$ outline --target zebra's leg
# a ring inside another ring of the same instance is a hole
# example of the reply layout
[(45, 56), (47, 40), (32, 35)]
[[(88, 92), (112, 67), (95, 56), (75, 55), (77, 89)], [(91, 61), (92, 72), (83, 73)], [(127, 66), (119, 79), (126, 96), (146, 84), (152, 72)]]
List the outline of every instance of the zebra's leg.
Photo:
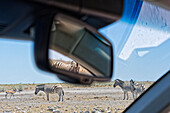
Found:
[(125, 94), (126, 96), (125, 92), (126, 93), (124, 90), (124, 96), (123, 100), (125, 100)]
[(139, 94), (137, 92), (136, 97), (137, 99), (139, 95)]
[(62, 94), (62, 103), (64, 101), (63, 96)]
[(135, 96), (133, 91), (132, 93), (134, 101), (135, 100)]
[(137, 97), (137, 92), (135, 92), (135, 100)]
[(62, 102), (64, 99), (63, 100), (64, 92), (62, 89)]
[(60, 102), (60, 100), (61, 96), (59, 96), (58, 102)]
[(46, 93), (47, 97), (48, 102), (49, 100), (49, 93)]
[(129, 97), (128, 96), (128, 92), (126, 93), (127, 95), (127, 101)]
[(59, 95), (58, 103), (60, 100), (61, 96), (61, 92), (57, 95)]

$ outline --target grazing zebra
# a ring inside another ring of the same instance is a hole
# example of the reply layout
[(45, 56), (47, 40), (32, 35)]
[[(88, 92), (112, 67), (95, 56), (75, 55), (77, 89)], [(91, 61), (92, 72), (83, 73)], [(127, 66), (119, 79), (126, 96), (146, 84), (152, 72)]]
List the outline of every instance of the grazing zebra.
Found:
[(17, 88), (13, 89), (13, 91), (11, 90), (7, 90), (5, 96), (6, 99), (7, 97), (7, 95), (10, 94), (10, 99), (12, 95), (14, 97), (15, 92), (18, 91), (15, 89)]
[(55, 85), (51, 86), (43, 85), (37, 85), (35, 91), (35, 95), (37, 95), (39, 91), (42, 91), (46, 93), (47, 99), (49, 102), (49, 94), (51, 93), (52, 94), (57, 93), (59, 96), (58, 103), (60, 100), (62, 96), (62, 102), (63, 100), (64, 92), (61, 85)]
[[(129, 85), (131, 84), (127, 84), (123, 81), (119, 79), (116, 79), (114, 84), (113, 87), (119, 86), (123, 91), (124, 92), (124, 96), (123, 100), (125, 100), (127, 94), (127, 101), (129, 97), (128, 96), (128, 92), (129, 92), (133, 93), (131, 94), (134, 95), (133, 92), (134, 88)], [(134, 99), (134, 96), (133, 97)]]
[(135, 83), (131, 78), (130, 83), (131, 88), (135, 89), (133, 91), (133, 97), (135, 93), (135, 98), (134, 96), (135, 100), (138, 96), (139, 95), (143, 93), (145, 89), (145, 86), (142, 84)]

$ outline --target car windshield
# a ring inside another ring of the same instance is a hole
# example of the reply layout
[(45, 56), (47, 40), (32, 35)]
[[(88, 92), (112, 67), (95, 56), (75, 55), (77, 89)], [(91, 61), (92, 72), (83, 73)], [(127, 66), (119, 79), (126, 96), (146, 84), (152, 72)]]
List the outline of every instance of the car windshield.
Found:
[[(111, 82), (101, 83), (96, 82), (91, 85), (82, 85), (67, 83), (57, 78), (55, 74), (42, 71), (36, 67), (34, 59), (33, 42), (31, 41), (19, 41), (7, 39), (1, 37), (0, 42), (0, 93), (0, 112), (23, 112), (44, 113), (48, 112), (59, 113), (107, 113), (122, 112), (136, 99), (144, 92), (155, 82), (167, 72), (169, 71), (170, 67), (169, 58), (170, 60), (170, 11), (148, 3), (148, 2), (137, 1), (132, 3), (125, 3), (124, 12), (121, 19), (109, 25), (99, 29), (99, 32), (111, 41), (114, 47), (114, 63), (113, 76)], [(43, 90), (48, 89), (50, 90)]]

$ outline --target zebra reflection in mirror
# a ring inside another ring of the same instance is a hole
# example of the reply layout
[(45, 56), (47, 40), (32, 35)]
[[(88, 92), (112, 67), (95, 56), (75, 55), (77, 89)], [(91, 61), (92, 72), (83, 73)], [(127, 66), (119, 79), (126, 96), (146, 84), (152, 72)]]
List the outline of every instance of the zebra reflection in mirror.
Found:
[(130, 85), (133, 90), (134, 88), (133, 93), (133, 95), (135, 99), (141, 94), (145, 91), (145, 86), (142, 84), (135, 83), (131, 78), (130, 83)]
[[(122, 90), (124, 92), (124, 97), (123, 100), (125, 100), (125, 98), (128, 100), (129, 96), (128, 96), (128, 92), (131, 92), (132, 93), (132, 95), (134, 95), (133, 92), (135, 89), (134, 88), (130, 86), (130, 84), (125, 83), (125, 82), (119, 79), (116, 79), (114, 84), (113, 87), (119, 86)], [(134, 99), (134, 96), (133, 96)], [(126, 98), (127, 97), (127, 98)]]
[(51, 66), (54, 68), (56, 68), (69, 71), (77, 73), (79, 73), (79, 71), (80, 67), (78, 63), (74, 61), (71, 61), (71, 63), (61, 62), (62, 61), (58, 61), (54, 63), (51, 63)]
[(63, 100), (64, 92), (61, 85), (55, 85), (51, 86), (45, 85), (37, 85), (35, 91), (35, 95), (37, 95), (39, 91), (42, 91), (46, 93), (47, 99), (49, 102), (49, 94), (52, 94), (57, 93), (59, 97), (58, 102), (61, 100), (61, 96), (62, 98), (62, 102)]

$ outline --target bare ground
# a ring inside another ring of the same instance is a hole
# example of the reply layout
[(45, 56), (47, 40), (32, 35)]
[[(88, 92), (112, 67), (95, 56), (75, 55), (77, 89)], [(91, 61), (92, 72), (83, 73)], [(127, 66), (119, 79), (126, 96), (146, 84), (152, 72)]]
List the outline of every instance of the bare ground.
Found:
[(5, 93), (0, 93), (0, 113), (5, 112), (18, 112), (22, 113), (26, 112), (31, 113), (37, 113), (42, 112), (40, 113), (54, 112), (71, 113), (78, 112), (78, 113), (82, 111), (83, 113), (86, 111), (90, 111), (90, 113), (93, 111), (98, 111), (107, 113), (109, 111), (112, 113), (117, 112), (121, 112), (133, 101), (132, 98), (131, 94), (129, 94), (130, 96), (130, 100), (122, 100), (123, 98), (123, 93), (120, 88), (106, 87), (89, 87), (85, 88), (63, 88), (64, 92), (65, 90), (64, 101), (62, 102), (58, 102), (58, 95), (56, 94), (51, 94), (49, 103), (46, 99), (46, 97), (44, 93), (40, 92), (38, 96), (34, 95), (34, 90), (30, 90), (24, 91), (20, 93), (16, 92), (14, 98), (9, 96), (7, 99), (4, 97)]
[[(0, 113), (53, 113), (120, 113), (134, 101), (132, 98), (132, 94), (130, 92), (129, 95), (129, 100), (123, 100), (123, 92), (120, 88), (120, 87), (113, 88), (113, 86), (114, 82), (109, 82), (105, 83), (95, 83), (90, 86), (82, 85), (77, 85), (65, 83), (52, 83), (46, 85), (51, 85), (58, 84), (62, 85), (63, 89), (65, 93), (63, 102), (58, 102), (58, 95), (56, 94), (51, 94), (50, 97), (50, 101), (46, 101), (46, 96), (43, 92), (39, 92), (38, 95), (34, 95), (35, 86), (39, 84), (18, 84), (0, 85), (0, 89), (2, 90), (3, 89), (7, 90), (16, 87), (14, 88), (19, 88), (20, 85), (23, 91), (21, 92), (16, 92), (14, 97), (9, 98), (11, 97), (9, 95), (7, 99), (5, 97), (5, 92), (0, 92)], [(139, 82), (146, 86), (146, 89), (151, 85), (154, 83), (149, 81), (145, 81), (143, 82)]]

